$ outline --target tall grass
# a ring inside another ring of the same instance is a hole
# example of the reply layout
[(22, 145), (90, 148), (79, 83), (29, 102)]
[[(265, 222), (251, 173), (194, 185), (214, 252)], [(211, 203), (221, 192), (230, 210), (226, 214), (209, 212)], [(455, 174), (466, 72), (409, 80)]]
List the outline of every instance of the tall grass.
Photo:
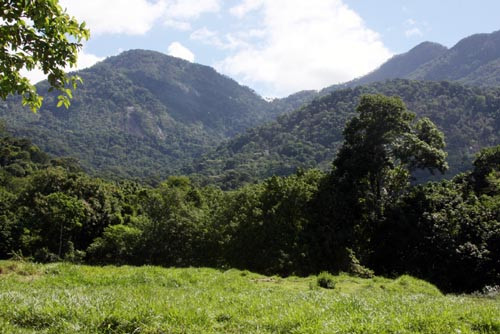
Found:
[(425, 282), (406, 276), (393, 280), (383, 278), (363, 279), (343, 275), (330, 277), (334, 282), (334, 289), (324, 289), (318, 286), (316, 277), (301, 278), (293, 277), (285, 278), (267, 277), (239, 270), (220, 271), (206, 268), (170, 269), (155, 267), (94, 267), (63, 264), (38, 265), (29, 263), (0, 261), (0, 333), (242, 333), (500, 333), (500, 298), (442, 295), (435, 287)]

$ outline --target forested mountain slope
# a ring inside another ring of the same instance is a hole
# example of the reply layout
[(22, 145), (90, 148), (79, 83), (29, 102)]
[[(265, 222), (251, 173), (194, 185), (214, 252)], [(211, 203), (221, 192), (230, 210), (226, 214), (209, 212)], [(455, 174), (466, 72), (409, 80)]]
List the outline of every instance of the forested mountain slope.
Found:
[(456, 45), (449, 49), (439, 44), (430, 42), (423, 42), (405, 53), (393, 57), (372, 72), (360, 78), (341, 84), (331, 86), (324, 89), (317, 94), (323, 96), (332, 91), (396, 78), (407, 79), (440, 81), (444, 80), (453, 81), (476, 86), (500, 86), (500, 30), (492, 33), (476, 34), (460, 40)]
[[(494, 87), (500, 85), (500, 31), (487, 34), (476, 34), (463, 39), (450, 49), (437, 43), (429, 42), (421, 43), (405, 53), (394, 56), (372, 72), (351, 81), (326, 87), (320, 91), (302, 91), (300, 96), (304, 102), (309, 102), (318, 97), (322, 97), (336, 90), (355, 87), (396, 78), (405, 79), (441, 81), (443, 80), (454, 81), (473, 86), (489, 86)], [(287, 102), (289, 97), (276, 101), (282, 104)], [(292, 94), (292, 100), (297, 99)]]
[[(274, 117), (282, 109), (273, 107), (249, 88), (241, 86), (231, 79), (217, 73), (214, 69), (175, 58), (154, 51), (132, 50), (108, 59), (78, 73), (85, 82), (75, 91), (70, 109), (56, 108), (56, 93), (47, 93), (41, 110), (36, 115), (21, 106), (20, 99), (14, 98), (0, 104), (0, 117), (6, 121), (9, 131), (18, 136), (27, 137), (44, 150), (57, 156), (71, 156), (79, 159), (86, 170), (116, 177), (162, 177), (178, 171), (180, 167), (227, 138)], [(43, 82), (37, 86), (40, 92), (47, 91), (47, 83)]]
[(409, 74), (413, 72), (426, 63), (446, 53), (447, 48), (439, 44), (430, 42), (423, 42), (405, 53), (394, 56), (376, 70), (368, 74), (357, 80), (352, 81), (349, 85), (350, 87), (367, 84), (379, 81), (383, 81), (388, 79), (401, 78), (407, 78)]
[(387, 82), (336, 91), (292, 113), (281, 116), (274, 122), (252, 129), (226, 143), (200, 160), (192, 171), (207, 182), (215, 182), (231, 188), (245, 182), (250, 182), (273, 175), (286, 175), (292, 173), (299, 167), (308, 168), (319, 167), (323, 169), (329, 168), (337, 150), (343, 140), (342, 131), (346, 123), (355, 113), (355, 109), (361, 95), (365, 94), (376, 93), (392, 96), (400, 96), (411, 110), (421, 117), (428, 117), (445, 133), (450, 167), (448, 175), (452, 175), (469, 168), (474, 155), (481, 147), (500, 144), (500, 88), (475, 88), (447, 82), (431, 82), (396, 79)]
[(498, 86), (500, 83), (500, 30), (489, 34), (476, 34), (463, 39), (453, 47), (427, 63), (421, 66), (407, 76), (406, 78), (424, 80), (450, 80), (472, 85), (483, 86)]
[[(86, 170), (108, 177), (133, 177), (159, 180), (170, 174), (190, 173), (222, 176), (230, 183), (273, 174), (288, 174), (298, 166), (327, 168), (337, 145), (342, 140), (341, 129), (354, 110), (359, 94), (367, 92), (401, 95), (415, 112), (428, 113), (444, 130), (450, 143), (452, 172), (464, 169), (459, 165), (468, 166), (471, 154), (483, 145), (495, 144), (497, 136), (490, 125), (492, 118), (482, 111), (493, 108), (487, 96), (496, 96), (496, 89), (476, 89), (441, 83), (405, 83), (413, 93), (399, 89), (402, 82), (382, 83), (333, 96), (343, 97), (336, 103), (330, 93), (339, 90), (396, 78), (432, 80), (449, 80), (480, 87), (494, 86), (500, 83), (500, 32), (474, 35), (462, 40), (450, 49), (435, 43), (425, 42), (405, 53), (394, 57), (370, 74), (347, 83), (328, 87), (320, 91), (302, 91), (284, 98), (267, 101), (248, 88), (206, 66), (195, 64), (152, 51), (138, 50), (127, 51), (80, 72), (85, 83), (76, 90), (69, 110), (54, 107), (57, 101), (55, 94), (46, 94), (44, 106), (37, 115), (21, 108), (19, 99), (14, 98), (5, 103), (0, 103), (0, 118), (6, 120), (8, 129), (15, 135), (29, 138), (45, 151), (57, 156), (69, 156), (77, 158)], [(209, 153), (204, 160), (199, 158), (225, 141), (253, 127), (274, 120), (276, 116), (291, 112), (303, 106), (308, 106), (300, 111), (283, 117), (276, 123), (257, 128), (219, 148), (218, 153)], [(450, 122), (449, 113), (459, 113), (461, 121), (458, 125)], [(456, 96), (450, 89), (464, 90), (466, 96)], [(481, 127), (476, 115), (487, 118), (485, 126)], [(245, 152), (256, 155), (252, 159), (240, 157)], [(38, 87), (40, 91), (46, 90), (47, 84), (42, 82)], [(322, 113), (333, 108), (336, 112), (326, 116)], [(489, 139), (483, 133), (493, 131)], [(471, 140), (454, 140), (463, 136)], [(198, 160), (198, 165), (193, 167), (193, 160)], [(469, 116), (471, 106), (475, 113)], [(311, 102), (319, 97), (326, 99)], [(469, 103), (477, 97), (477, 103)]]

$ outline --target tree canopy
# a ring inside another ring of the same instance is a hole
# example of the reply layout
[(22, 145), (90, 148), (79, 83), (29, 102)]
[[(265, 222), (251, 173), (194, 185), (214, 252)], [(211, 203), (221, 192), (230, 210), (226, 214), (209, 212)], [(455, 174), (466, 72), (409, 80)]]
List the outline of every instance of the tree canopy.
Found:
[(334, 172), (335, 180), (341, 184), (345, 184), (357, 193), (353, 195), (365, 199), (366, 208), (370, 214), (380, 215), (383, 211), (385, 201), (390, 201), (397, 196), (408, 186), (411, 171), (415, 169), (427, 169), (433, 173), (436, 169), (443, 173), (447, 168), (444, 136), (428, 118), (423, 118), (415, 122), (415, 114), (408, 111), (400, 98), (388, 97), (381, 95), (363, 95), (357, 109), (358, 113), (347, 125), (344, 131), (345, 140), (334, 162)]
[(59, 105), (69, 106), (69, 100), (72, 96), (71, 90), (67, 87), (70, 83), (74, 89), (79, 78), (75, 76), (67, 77), (64, 68), (76, 66), (78, 51), (82, 47), (81, 40), (89, 38), (90, 34), (89, 30), (85, 28), (85, 23), (80, 23), (63, 10), (56, 0), (8, 0), (0, 2), (0, 97), (5, 100), (9, 94), (20, 94), (23, 98), (23, 104), (27, 104), (34, 112), (41, 107), (43, 97), (38, 94), (34, 85), (20, 73), (22, 69), (30, 70), (39, 69), (46, 73), (50, 87), (60, 90), (63, 94), (59, 96)]

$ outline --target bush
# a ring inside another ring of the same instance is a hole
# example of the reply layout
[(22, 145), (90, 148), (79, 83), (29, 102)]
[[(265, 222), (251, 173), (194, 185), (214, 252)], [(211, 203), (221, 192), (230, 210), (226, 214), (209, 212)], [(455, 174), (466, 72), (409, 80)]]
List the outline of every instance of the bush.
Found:
[(371, 269), (367, 268), (360, 264), (359, 260), (356, 258), (355, 253), (351, 249), (347, 249), (349, 260), (349, 274), (362, 278), (372, 278), (374, 277), (374, 273)]
[(334, 289), (335, 287), (335, 285), (334, 276), (327, 272), (321, 272), (317, 277), (317, 285), (320, 287), (327, 289)]

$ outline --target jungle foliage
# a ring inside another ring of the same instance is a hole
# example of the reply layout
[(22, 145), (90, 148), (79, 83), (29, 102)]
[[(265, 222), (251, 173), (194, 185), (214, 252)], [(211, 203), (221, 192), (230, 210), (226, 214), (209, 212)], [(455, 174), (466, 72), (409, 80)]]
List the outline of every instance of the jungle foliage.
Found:
[[(429, 119), (444, 133), (446, 140), (447, 161), (449, 168), (444, 177), (449, 179), (472, 168), (475, 153), (483, 147), (497, 145), (500, 141), (500, 88), (476, 88), (448, 82), (427, 82), (396, 79), (360, 87), (338, 90), (295, 111), (281, 116), (274, 122), (252, 129), (221, 145), (198, 160), (190, 172), (200, 180), (208, 184), (218, 184), (225, 189), (233, 188), (245, 183), (252, 183), (274, 175), (291, 175), (299, 168), (317, 168), (327, 171), (343, 143), (343, 130), (349, 120), (355, 116), (355, 109), (364, 94), (380, 94), (400, 97), (409, 109), (419, 117)], [(434, 177), (428, 172), (422, 171), (414, 175), (420, 182), (428, 180), (440, 180), (442, 176)]]
[(235, 267), (267, 274), (304, 275), (326, 271), (331, 273), (348, 272), (365, 278), (377, 274), (391, 276), (407, 273), (430, 281), (445, 291), (472, 291), (500, 284), (500, 146), (482, 149), (476, 157), (471, 171), (460, 174), (450, 180), (413, 185), (410, 181), (415, 169), (425, 168), (440, 172), (446, 169), (443, 134), (427, 118), (416, 118), (399, 99), (375, 95), (361, 97), (357, 112), (344, 129), (345, 138), (329, 172), (301, 169), (287, 177), (273, 176), (262, 182), (227, 191), (214, 186), (199, 187), (186, 176), (171, 176), (154, 187), (131, 181), (109, 181), (89, 176), (80, 170), (73, 159), (52, 159), (27, 140), (14, 138), (4, 132), (1, 138), (0, 167), (0, 257), (22, 256), (43, 262), (64, 260), (97, 264), (131, 264), (138, 265)]

